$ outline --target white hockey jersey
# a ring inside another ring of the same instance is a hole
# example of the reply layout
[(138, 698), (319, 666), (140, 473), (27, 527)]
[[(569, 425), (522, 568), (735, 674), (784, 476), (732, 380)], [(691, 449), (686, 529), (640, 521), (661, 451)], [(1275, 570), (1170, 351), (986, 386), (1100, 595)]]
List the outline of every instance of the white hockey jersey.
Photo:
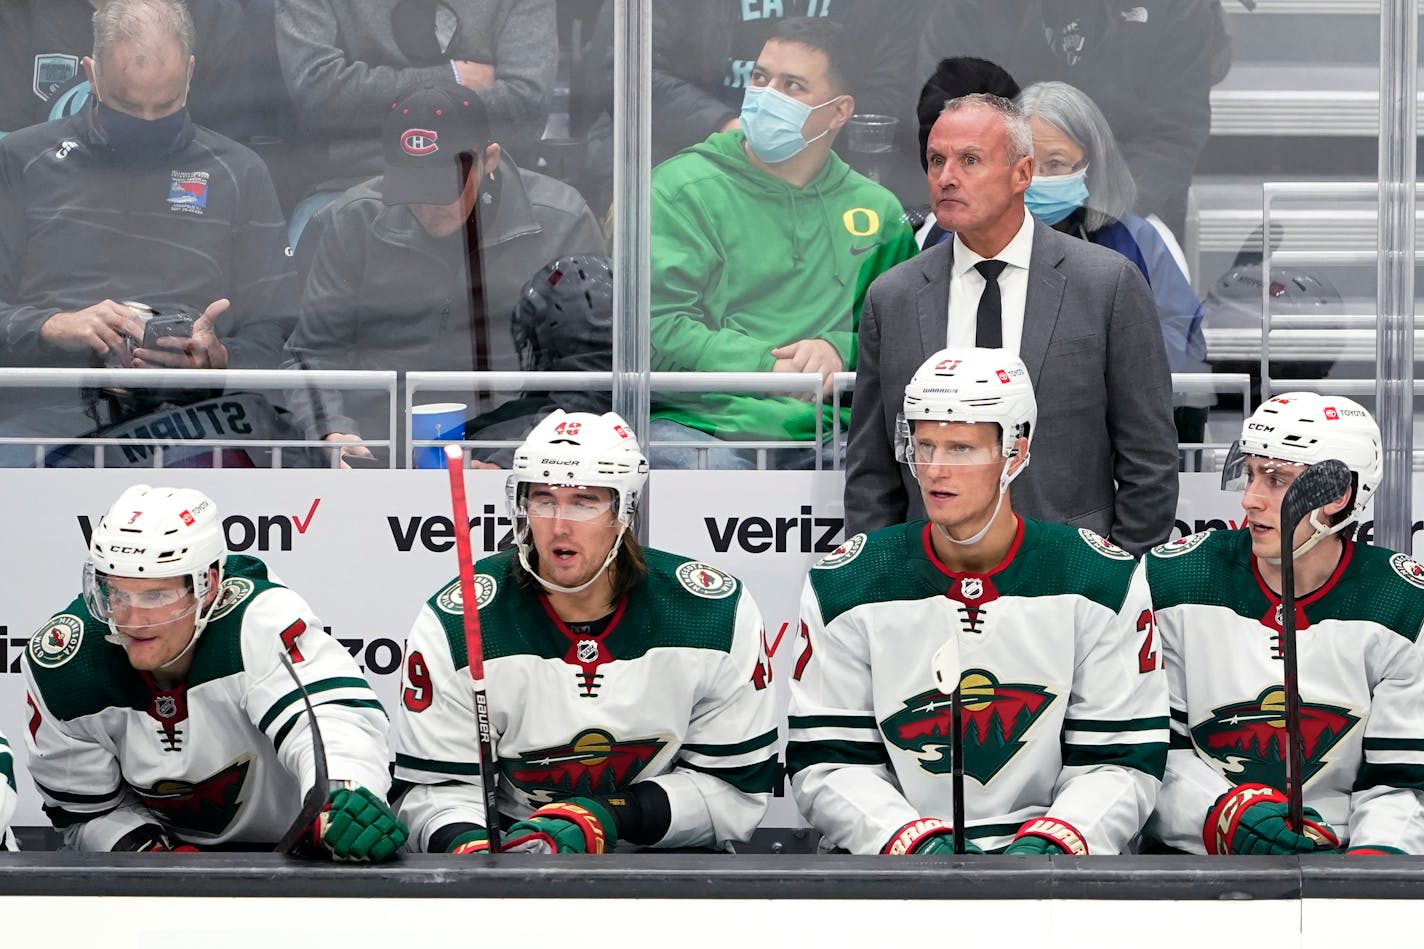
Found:
[[(1340, 563), (1324, 587), (1297, 601), (1297, 656), (1306, 765), (1303, 796), (1350, 846), (1390, 848), (1424, 854), (1424, 640), (1424, 568), (1406, 555), (1348, 541)], [(1284, 790), (1284, 701), (1280, 599), (1261, 579), (1246, 530), (1198, 533), (1153, 549), (1145, 560), (1168, 672), (1172, 724), (1171, 745), (1164, 784), (1148, 833), (1175, 849), (1204, 854), (1203, 824), (1216, 799), (1237, 784), (1262, 783)]]
[[(489, 704), (499, 769), (500, 812), (506, 824), (545, 804), (572, 796), (607, 796), (637, 781), (657, 782), (670, 799), (671, 825), (657, 847), (709, 847), (749, 838), (765, 812), (777, 779), (775, 711), (759, 610), (739, 580), (708, 565), (645, 548), (649, 578), (621, 602), (606, 629), (596, 636), (579, 636), (555, 616), (543, 593), (519, 584), (513, 549), (480, 561), (475, 576)], [(410, 829), (413, 850), (441, 849), (452, 824), (485, 825), (472, 690), (462, 620), (459, 581), (450, 583), (422, 606), (408, 640), (401, 698), (393, 723), (398, 812)]]
[(966, 837), (986, 852), (1006, 847), (1026, 820), (1049, 815), (1076, 828), (1091, 854), (1121, 853), (1140, 830), (1154, 804), (1167, 748), (1166, 684), (1155, 650), (1146, 582), (1132, 557), (1091, 532), (1024, 519), (1005, 562), (986, 575), (953, 574), (934, 556), (926, 520), (855, 536), (811, 568), (802, 593), (799, 649), (792, 680), (787, 762), (797, 805), (830, 844), (857, 853), (878, 853), (902, 826), (924, 816), (950, 821), (953, 813), (949, 697), (936, 686), (931, 659), (949, 637), (958, 636), (963, 708)]
[(129, 665), (123, 648), (104, 641), (108, 626), (90, 615), (80, 597), (34, 634), (23, 658), (28, 688), (29, 770), (51, 820), (71, 848), (105, 852), (145, 824), (161, 824), (174, 842), (247, 848), (272, 848), (296, 817), (314, 777), (313, 747), (301, 692), (277, 656), (285, 650), (310, 695), (324, 739), (330, 780), (352, 780), (383, 796), (389, 789), (387, 719), (376, 697), (347, 651), (323, 630), (320, 622), (303, 599), (268, 576), (265, 565), (253, 557), (232, 556), (210, 621), (197, 642), (186, 686), (167, 691)]
[(17, 788), (15, 782), (12, 750), (4, 735), (0, 733), (0, 850), (16, 849), (13, 836), (9, 829), (10, 822), (15, 812), (17, 804)]

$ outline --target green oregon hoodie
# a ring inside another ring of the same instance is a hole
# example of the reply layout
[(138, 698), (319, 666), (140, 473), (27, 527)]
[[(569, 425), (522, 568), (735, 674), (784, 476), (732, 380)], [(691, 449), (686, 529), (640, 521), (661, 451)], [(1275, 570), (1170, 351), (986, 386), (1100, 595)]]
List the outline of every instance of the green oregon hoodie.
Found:
[[(915, 253), (914, 237), (893, 194), (856, 172), (832, 152), (820, 174), (804, 188), (796, 188), (756, 167), (744, 154), (742, 131), (718, 133), (658, 165), (652, 173), (651, 367), (657, 371), (770, 371), (775, 361), (769, 350), (804, 339), (823, 338), (834, 345), (847, 369), (855, 368), (855, 332), (865, 291), (876, 276)], [(709, 393), (658, 397), (652, 413), (730, 440), (814, 439), (816, 422), (813, 403), (784, 396)], [(828, 404), (823, 421), (829, 435), (832, 418)]]

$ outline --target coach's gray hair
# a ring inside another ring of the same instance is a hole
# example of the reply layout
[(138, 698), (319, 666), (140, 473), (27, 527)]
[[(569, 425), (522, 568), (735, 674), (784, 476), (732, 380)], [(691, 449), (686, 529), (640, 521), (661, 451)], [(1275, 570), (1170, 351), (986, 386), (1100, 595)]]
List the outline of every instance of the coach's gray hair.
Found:
[(124, 41), (134, 43), (138, 48), (141, 58), (156, 56), (163, 41), (172, 40), (179, 44), (185, 61), (194, 51), (195, 31), (190, 12), (183, 0), (108, 0), (93, 15), (93, 60), (100, 63), (115, 42)]
[(1034, 83), (1022, 90), (1016, 101), (1026, 116), (1039, 118), (1060, 130), (1083, 149), (1088, 165), (1085, 181), (1089, 194), (1083, 225), (1086, 231), (1093, 232), (1130, 213), (1136, 201), (1135, 179), (1123, 156), (1108, 121), (1091, 97), (1073, 85), (1056, 81)]
[(1012, 101), (990, 93), (972, 93), (946, 101), (942, 112), (950, 112), (974, 105), (990, 108), (1001, 115), (1009, 141), (1009, 159), (1011, 164), (1025, 157), (1030, 157), (1033, 153), (1031, 132), (1026, 115)]

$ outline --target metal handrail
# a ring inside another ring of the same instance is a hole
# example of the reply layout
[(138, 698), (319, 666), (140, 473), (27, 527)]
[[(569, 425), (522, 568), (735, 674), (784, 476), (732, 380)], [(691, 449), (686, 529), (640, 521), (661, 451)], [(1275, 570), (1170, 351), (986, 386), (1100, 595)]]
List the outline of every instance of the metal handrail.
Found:
[[(0, 369), (0, 390), (22, 388), (78, 390), (82, 388), (114, 388), (212, 389), (286, 392), (300, 387), (386, 391), (389, 432), (394, 433), (397, 419), (396, 392), (397, 372), (386, 370), (159, 369), (111, 368), (38, 368), (18, 367)], [(162, 467), (164, 448), (211, 447), (214, 467), (222, 467), (222, 447), (272, 448), (274, 467), (280, 467), (283, 448), (331, 448), (333, 468), (340, 464), (339, 447), (320, 439), (181, 439), (156, 437), (140, 439), (99, 436), (16, 436), (0, 433), (0, 445), (34, 445), (37, 466), (43, 464), (44, 446), (65, 445), (94, 446), (96, 467), (103, 468), (106, 447), (144, 445), (153, 447), (154, 467)], [(340, 443), (344, 446), (394, 447), (393, 437)], [(394, 452), (390, 452), (390, 467), (396, 466)]]

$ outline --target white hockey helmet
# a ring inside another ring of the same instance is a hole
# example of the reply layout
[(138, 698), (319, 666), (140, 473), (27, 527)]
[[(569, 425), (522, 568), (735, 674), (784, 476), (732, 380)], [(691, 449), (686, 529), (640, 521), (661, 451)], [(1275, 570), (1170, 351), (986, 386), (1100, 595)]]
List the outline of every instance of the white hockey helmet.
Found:
[(506, 491), (511, 519), (515, 517), (528, 484), (596, 486), (611, 488), (614, 494), (616, 517), (626, 525), (633, 519), (648, 473), (648, 465), (630, 425), (616, 413), (569, 413), (559, 408), (540, 422), (516, 451)]
[(1382, 447), (1379, 427), (1368, 411), (1352, 399), (1301, 391), (1282, 394), (1265, 402), (1243, 422), (1240, 438), (1232, 447), (1222, 473), (1222, 488), (1230, 489), (1244, 487), (1244, 462), (1248, 455), (1283, 461), (1298, 465), (1309, 465), (1327, 459), (1337, 459), (1345, 463), (1355, 475), (1355, 490), (1352, 504), (1332, 533), (1359, 518), (1382, 479)]
[[(129, 487), (116, 499), (92, 532), (83, 588), (86, 604), (95, 617), (107, 621), (117, 636), (104, 593), (103, 579), (112, 576), (141, 579), (186, 577), (198, 604), (194, 642), (206, 624), (208, 611), (201, 608), (211, 589), (222, 582), (227, 551), (224, 530), (215, 502), (205, 494), (192, 488), (156, 487), (141, 484)], [(209, 585), (209, 568), (216, 566), (216, 583)]]
[(948, 348), (936, 352), (919, 367), (905, 389), (902, 411), (897, 421), (896, 453), (898, 460), (909, 464), (913, 458), (913, 423), (918, 420), (977, 423), (990, 422), (1000, 426), (1002, 457), (1011, 459), (1017, 455), (1017, 440), (1021, 437), (1031, 440), (1037, 417), (1036, 399), (1027, 369), (1016, 355), (1004, 349)]

